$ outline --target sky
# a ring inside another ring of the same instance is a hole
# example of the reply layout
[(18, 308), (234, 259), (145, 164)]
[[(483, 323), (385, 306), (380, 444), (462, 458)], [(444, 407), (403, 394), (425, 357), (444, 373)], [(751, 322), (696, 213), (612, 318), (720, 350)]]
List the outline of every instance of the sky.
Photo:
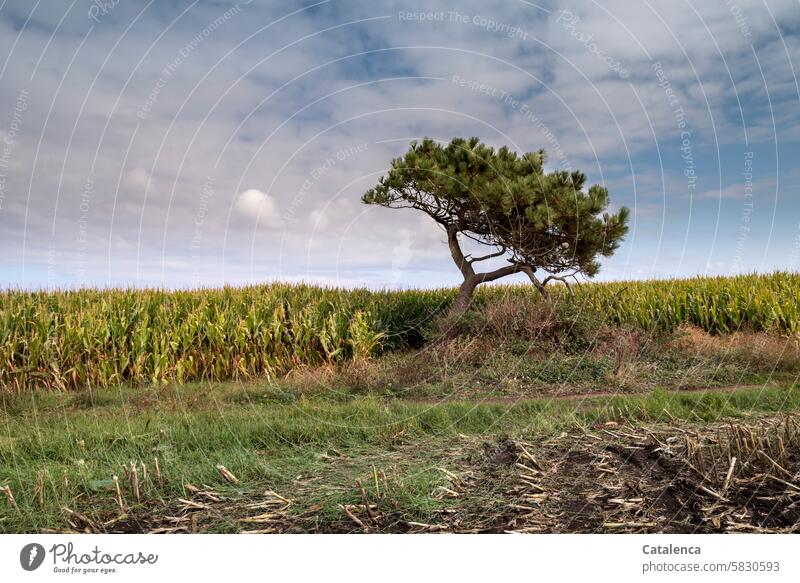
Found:
[(442, 233), (429, 218), (414, 211), (362, 205), (360, 198), (415, 139), (477, 136), (486, 143), (523, 152), (546, 149), (549, 169), (578, 169), (609, 189), (612, 209), (631, 208), (630, 232), (614, 256), (603, 259), (598, 280), (722, 275), (800, 268), (800, 4), (799, 0), (554, 1), (352, 1), (0, 0), (0, 287), (25, 289), (121, 286), (201, 287), (283, 281), (383, 288), (433, 287), (460, 283)]

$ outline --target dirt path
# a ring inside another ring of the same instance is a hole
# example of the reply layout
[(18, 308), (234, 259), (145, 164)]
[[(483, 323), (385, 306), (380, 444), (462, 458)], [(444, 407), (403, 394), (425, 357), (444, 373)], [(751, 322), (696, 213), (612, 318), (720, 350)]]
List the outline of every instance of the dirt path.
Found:
[[(656, 389), (625, 391), (602, 390), (594, 391), (585, 391), (570, 393), (567, 388), (562, 395), (550, 389), (542, 393), (513, 395), (493, 397), (483, 397), (461, 398), (444, 397), (440, 399), (406, 399), (415, 403), (436, 405), (444, 402), (463, 401), (478, 404), (514, 404), (521, 401), (538, 400), (571, 401), (601, 398), (634, 397), (646, 396), (652, 394)], [(745, 385), (708, 386), (691, 386), (679, 389), (665, 390), (663, 392), (670, 395), (675, 395), (685, 393), (728, 393), (773, 388), (779, 386), (774, 384), (747, 384)]]

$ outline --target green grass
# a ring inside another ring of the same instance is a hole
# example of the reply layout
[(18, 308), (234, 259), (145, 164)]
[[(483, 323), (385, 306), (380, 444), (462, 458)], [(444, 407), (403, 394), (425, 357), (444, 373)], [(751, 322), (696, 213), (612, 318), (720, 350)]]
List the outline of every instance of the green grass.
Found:
[[(406, 505), (412, 514), (424, 517), (431, 504), (430, 491), (442, 478), (425, 460), (461, 435), (492, 439), (502, 435), (551, 436), (564, 430), (623, 419), (647, 422), (672, 419), (700, 422), (800, 409), (800, 384), (734, 392), (676, 393), (657, 391), (649, 395), (569, 401), (527, 400), (511, 403), (450, 402), (427, 404), (398, 400), (384, 401), (368, 396), (335, 403), (320, 397), (298, 395), (286, 400), (285, 393), (268, 386), (228, 384), (219, 385), (201, 384), (177, 387), (97, 389), (92, 395), (72, 393), (32, 393), (3, 396), (0, 420), (0, 485), (10, 486), (19, 507), (19, 513), (0, 500), (0, 532), (18, 532), (65, 527), (63, 506), (99, 517), (114, 513), (115, 497), (110, 477), (131, 461), (147, 463), (151, 477), (143, 487), (146, 508), (185, 495), (184, 484), (209, 485), (233, 497), (270, 489), (290, 495), (296, 475), (315, 474), (331, 455), (345, 455), (351, 461), (338, 480), (341, 485), (368, 478), (371, 467), (385, 456), (401, 450), (413, 450), (415, 457), (399, 470), (405, 475), (398, 490), (398, 503)], [(354, 495), (353, 491), (319, 488), (316, 494), (330, 512)], [(240, 479), (240, 484), (226, 484), (215, 467), (221, 462)], [(153, 481), (153, 459), (159, 458), (162, 482)], [(43, 480), (42, 504), (38, 503), (37, 475)]]

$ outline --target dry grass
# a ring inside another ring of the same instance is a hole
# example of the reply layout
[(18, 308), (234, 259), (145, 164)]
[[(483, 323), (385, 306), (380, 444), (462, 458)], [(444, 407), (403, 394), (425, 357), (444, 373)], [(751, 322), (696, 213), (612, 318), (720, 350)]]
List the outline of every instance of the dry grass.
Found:
[(677, 330), (673, 346), (686, 352), (708, 358), (729, 361), (734, 360), (745, 365), (784, 371), (800, 371), (800, 337), (796, 335), (784, 336), (773, 333), (748, 331), (739, 331), (724, 335), (714, 335), (694, 326), (684, 325)]
[(580, 349), (588, 347), (601, 328), (602, 320), (594, 311), (577, 309), (566, 297), (556, 296), (552, 302), (544, 302), (532, 295), (505, 294), (477, 304), (466, 314), (456, 317), (446, 314), (433, 322), (431, 340), (440, 341), (465, 336), (491, 338), (496, 342), (521, 341), (531, 341), (554, 348), (573, 348)]
[(478, 306), (464, 318), (454, 321), (446, 316), (434, 321), (428, 333), (428, 343), (421, 349), (391, 352), (377, 359), (363, 359), (319, 366), (302, 366), (290, 371), (283, 382), (294, 391), (337, 398), (352, 394), (372, 394), (422, 399), (461, 398), (522, 395), (539, 396), (555, 391), (559, 394), (611, 391), (640, 391), (655, 387), (674, 388), (765, 383), (774, 377), (783, 379), (800, 373), (800, 345), (796, 338), (765, 332), (738, 332), (727, 335), (713, 335), (695, 327), (684, 327), (674, 333), (661, 333), (630, 326), (605, 324), (586, 314), (573, 314), (557, 303), (549, 305), (510, 295), (493, 303)]
[(538, 340), (549, 339), (555, 334), (560, 326), (559, 314), (555, 303), (534, 302), (529, 298), (518, 296), (504, 296), (492, 302), (488, 302), (481, 308), (485, 319), (487, 332), (500, 340), (520, 339), (527, 340)]

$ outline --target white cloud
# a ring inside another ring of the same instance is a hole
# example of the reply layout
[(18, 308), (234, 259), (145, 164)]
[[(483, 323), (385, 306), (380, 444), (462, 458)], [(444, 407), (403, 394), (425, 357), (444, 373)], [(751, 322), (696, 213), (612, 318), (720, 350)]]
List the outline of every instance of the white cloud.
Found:
[(125, 174), (124, 183), (127, 187), (134, 189), (140, 189), (146, 187), (150, 176), (148, 172), (143, 168), (137, 167), (130, 170)]
[(280, 214), (277, 205), (271, 196), (257, 189), (249, 189), (237, 195), (235, 206), (237, 212), (240, 217), (254, 221), (261, 225), (276, 227), (280, 225)]

